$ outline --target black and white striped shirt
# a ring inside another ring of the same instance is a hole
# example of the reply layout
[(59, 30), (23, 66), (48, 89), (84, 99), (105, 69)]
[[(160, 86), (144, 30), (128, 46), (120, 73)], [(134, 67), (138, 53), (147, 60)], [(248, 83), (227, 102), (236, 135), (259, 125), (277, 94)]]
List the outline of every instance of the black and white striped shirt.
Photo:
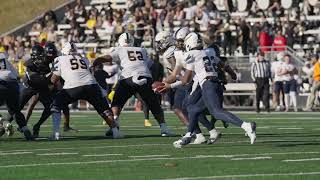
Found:
[(264, 59), (262, 60), (256, 60), (252, 63), (251, 70), (251, 76), (254, 82), (256, 79), (257, 78), (271, 78), (271, 67), (270, 62)]

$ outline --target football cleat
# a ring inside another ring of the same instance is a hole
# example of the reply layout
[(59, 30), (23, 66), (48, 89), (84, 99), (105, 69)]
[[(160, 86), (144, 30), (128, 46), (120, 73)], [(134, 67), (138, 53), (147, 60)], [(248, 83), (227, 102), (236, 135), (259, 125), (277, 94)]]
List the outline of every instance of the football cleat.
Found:
[(209, 131), (210, 137), (207, 142), (207, 144), (213, 144), (215, 143), (221, 138), (222, 134), (218, 131), (215, 129), (211, 129), (213, 130)]
[(175, 148), (182, 148), (182, 146), (184, 146), (188, 144), (190, 144), (192, 138), (190, 137), (192, 136), (185, 136), (180, 139), (174, 142), (173, 145)]
[(166, 137), (175, 136), (175, 134), (168, 129), (164, 129), (166, 130), (161, 130), (161, 135), (162, 137)]
[(48, 138), (50, 141), (58, 141), (62, 138), (60, 138), (60, 134), (57, 132), (53, 134)]
[(115, 128), (111, 129), (112, 131), (113, 140), (114, 139), (120, 139), (124, 138), (124, 135), (120, 132), (119, 128)]
[(3, 127), (5, 128), (5, 132), (7, 136), (12, 136), (14, 134), (14, 130), (12, 124), (10, 122), (6, 121), (3, 122)]
[(31, 141), (35, 139), (34, 138), (31, 133), (29, 129), (27, 129), (23, 131), (24, 136), (27, 141)]
[(106, 131), (105, 136), (109, 137), (107, 136), (112, 136), (113, 134), (112, 129), (110, 128)]
[(145, 119), (144, 124), (145, 127), (152, 127), (152, 125), (150, 121), (151, 120)]
[(194, 141), (189, 144), (202, 144), (206, 142), (206, 138), (202, 135), (204, 134), (198, 133), (200, 134), (196, 134), (195, 137)]
[(253, 144), (254, 144), (254, 143), (256, 139), (256, 123), (254, 122), (252, 122), (250, 123), (251, 127), (251, 131), (247, 131), (247, 134), (250, 139), (250, 143)]
[(78, 132), (80, 131), (69, 126), (64, 126), (64, 129), (63, 127), (64, 132), (70, 132), (71, 131)]
[(40, 129), (35, 127), (33, 127), (33, 136), (34, 138), (38, 138), (39, 137), (39, 133)]

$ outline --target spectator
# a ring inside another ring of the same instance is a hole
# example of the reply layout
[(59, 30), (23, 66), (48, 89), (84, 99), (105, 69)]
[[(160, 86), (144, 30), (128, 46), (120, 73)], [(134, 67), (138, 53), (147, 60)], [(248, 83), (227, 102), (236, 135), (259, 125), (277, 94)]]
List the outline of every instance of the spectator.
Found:
[(260, 101), (262, 100), (267, 112), (270, 112), (270, 107), (269, 103), (270, 95), (269, 89), (270, 89), (269, 81), (271, 78), (271, 66), (269, 61), (265, 60), (263, 51), (258, 56), (257, 60), (252, 63), (251, 70), (251, 76), (256, 85), (256, 109), (257, 113), (260, 113)]
[(282, 52), (280, 51), (285, 51), (286, 47), (285, 49), (286, 43), (286, 39), (282, 34), (281, 29), (278, 29), (276, 37), (274, 38), (272, 46), (273, 46), (273, 50), (275, 51)]
[(316, 56), (317, 61), (314, 65), (313, 70), (313, 82), (310, 94), (307, 101), (306, 108), (303, 109), (303, 110), (308, 112), (313, 110), (312, 109), (314, 104), (315, 99), (317, 96), (317, 94), (320, 89), (320, 58), (318, 53)]
[(291, 59), (289, 55), (285, 55), (284, 58), (284, 62), (282, 65), (279, 75), (283, 75), (284, 85), (284, 90), (285, 96), (284, 94), (285, 99), (286, 113), (287, 111), (288, 113), (291, 102), (290, 104), (290, 98), (293, 105), (295, 113), (296, 112), (298, 111), (297, 106), (297, 83), (295, 79), (294, 80), (294, 75), (298, 72), (295, 66), (292, 64)]
[(240, 27), (241, 31), (242, 39), (241, 44), (242, 44), (241, 48), (242, 46), (242, 52), (244, 55), (248, 55), (248, 46), (250, 39), (250, 31), (249, 27), (244, 19), (243, 21), (242, 19)]
[(264, 26), (262, 31), (259, 34), (259, 41), (260, 51), (265, 52), (263, 53), (268, 52), (270, 51), (270, 46), (272, 45), (272, 41), (270, 35), (268, 33), (268, 27), (266, 26)]

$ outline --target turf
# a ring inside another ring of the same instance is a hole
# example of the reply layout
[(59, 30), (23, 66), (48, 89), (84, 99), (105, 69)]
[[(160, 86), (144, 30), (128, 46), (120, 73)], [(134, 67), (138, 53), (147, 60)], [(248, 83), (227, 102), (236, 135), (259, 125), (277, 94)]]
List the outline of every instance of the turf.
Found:
[[(319, 117), (320, 113), (290, 113), (284, 114), (275, 113), (267, 114), (237, 113), (240, 117), (249, 121), (256, 121), (258, 125), (258, 138), (256, 144), (250, 145), (249, 140), (241, 129), (232, 126), (227, 129), (222, 128), (220, 121), (216, 124), (223, 134), (222, 138), (216, 145), (190, 145), (180, 149), (176, 149), (172, 146), (172, 142), (178, 139), (185, 129), (172, 113), (166, 113), (166, 118), (171, 129), (177, 133), (178, 137), (159, 137), (159, 128), (153, 120), (154, 127), (148, 128), (143, 127), (143, 113), (123, 113), (121, 117), (122, 132), (126, 135), (126, 139), (116, 140), (103, 138), (104, 130), (100, 119), (96, 113), (86, 113), (76, 112), (71, 114), (73, 128), (78, 128), (80, 132), (64, 133), (66, 139), (56, 142), (51, 142), (46, 139), (50, 134), (51, 126), (49, 120), (44, 126), (40, 134), (43, 139), (33, 142), (27, 142), (22, 140), (19, 133), (9, 138), (4, 137), (0, 138), (0, 169), (1, 179), (33, 179), (148, 179), (170, 179), (174, 178), (197, 179), (264, 179), (268, 180), (281, 179), (320, 179), (320, 169), (319, 165), (320, 157), (320, 130)], [(36, 112), (32, 117), (31, 124), (40, 116)], [(298, 162), (288, 162), (284, 160), (296, 160), (298, 159), (309, 159)], [(257, 158), (252, 160), (245, 158)], [(206, 130), (202, 128), (206, 135)]]

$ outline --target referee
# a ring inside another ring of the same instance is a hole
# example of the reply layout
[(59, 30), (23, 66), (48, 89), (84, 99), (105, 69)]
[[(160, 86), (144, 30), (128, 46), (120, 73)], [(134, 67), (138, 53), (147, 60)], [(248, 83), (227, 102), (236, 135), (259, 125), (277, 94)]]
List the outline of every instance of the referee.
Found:
[(257, 113), (261, 112), (260, 111), (260, 107), (259, 105), (261, 100), (262, 100), (267, 112), (270, 112), (269, 98), (270, 94), (270, 90), (269, 79), (271, 79), (271, 67), (270, 62), (264, 59), (264, 53), (260, 52), (257, 59), (252, 63), (251, 70), (251, 76), (253, 80), (256, 84), (256, 109)]

